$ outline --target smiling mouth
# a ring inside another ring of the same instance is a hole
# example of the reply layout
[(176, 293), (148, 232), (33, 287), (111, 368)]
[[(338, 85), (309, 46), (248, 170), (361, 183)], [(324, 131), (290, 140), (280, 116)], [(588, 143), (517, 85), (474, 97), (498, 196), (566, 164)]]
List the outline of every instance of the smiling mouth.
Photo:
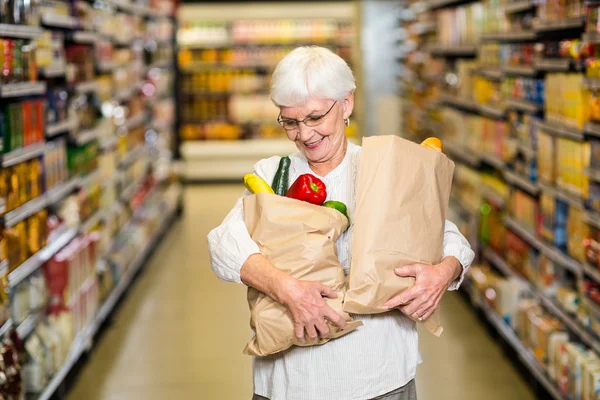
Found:
[(316, 148), (324, 139), (324, 137), (322, 137), (322, 138), (316, 141), (311, 142), (309, 143), (305, 143), (305, 146), (310, 149)]

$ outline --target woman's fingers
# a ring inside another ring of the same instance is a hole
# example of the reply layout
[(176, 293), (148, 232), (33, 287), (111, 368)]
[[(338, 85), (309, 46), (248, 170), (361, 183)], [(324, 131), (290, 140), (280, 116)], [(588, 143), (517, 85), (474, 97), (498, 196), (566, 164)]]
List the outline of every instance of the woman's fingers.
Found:
[(342, 330), (346, 328), (346, 322), (342, 316), (330, 307), (326, 307), (328, 308), (325, 314), (325, 316), (330, 322), (338, 327)]
[(295, 335), (303, 344), (305, 341), (304, 330), (304, 326), (301, 324), (297, 324), (297, 322), (294, 326)]
[(306, 332), (309, 339), (309, 340), (313, 341), (317, 339), (318, 338), (317, 331), (314, 324), (308, 323), (305, 327)]
[(320, 291), (322, 296), (325, 297), (327, 297), (331, 299), (334, 299), (338, 297), (337, 293), (332, 289), (328, 286), (324, 285), (321, 285)]
[(418, 292), (414, 285), (413, 287), (405, 290), (391, 299), (387, 301), (384, 305), (385, 308), (390, 309), (396, 308), (407, 305), (411, 303), (418, 297)]
[(319, 332), (319, 336), (322, 338), (328, 338), (330, 333), (330, 331), (329, 327), (325, 321), (326, 320), (323, 320), (316, 324), (316, 328), (317, 328)]

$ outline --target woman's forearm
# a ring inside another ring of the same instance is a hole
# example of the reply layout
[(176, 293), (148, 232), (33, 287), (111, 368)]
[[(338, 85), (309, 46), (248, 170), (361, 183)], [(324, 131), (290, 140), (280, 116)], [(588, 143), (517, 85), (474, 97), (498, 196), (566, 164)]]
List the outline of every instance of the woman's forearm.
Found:
[(285, 304), (286, 300), (284, 295), (288, 291), (284, 288), (293, 278), (284, 272), (275, 267), (266, 257), (258, 253), (250, 256), (243, 265), (240, 272), (242, 282), (248, 286), (252, 287), (265, 294), (281, 304)]

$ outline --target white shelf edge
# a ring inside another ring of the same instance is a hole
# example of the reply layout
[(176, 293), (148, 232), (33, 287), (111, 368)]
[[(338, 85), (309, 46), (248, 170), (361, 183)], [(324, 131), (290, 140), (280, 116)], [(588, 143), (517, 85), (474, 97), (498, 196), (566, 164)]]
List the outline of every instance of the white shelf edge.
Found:
[(26, 96), (42, 95), (46, 93), (46, 82), (42, 81), (37, 82), (27, 82), (7, 84), (0, 86), (1, 98), (10, 98)]
[(523, 190), (533, 196), (537, 196), (540, 192), (540, 188), (538, 184), (531, 182), (527, 179), (516, 173), (512, 171), (505, 169), (503, 173), (506, 180), (511, 184)]
[(43, 155), (45, 151), (45, 142), (40, 142), (42, 143), (37, 143), (18, 149), (12, 151), (8, 153), (2, 155), (2, 167), (5, 168), (36, 158)]
[(78, 120), (75, 117), (69, 118), (65, 121), (60, 122), (46, 126), (46, 137), (53, 137), (61, 133), (65, 132), (69, 132), (77, 129), (78, 125)]
[(4, 226), (7, 227), (11, 227), (32, 215), (44, 209), (47, 205), (47, 198), (42, 194), (26, 203), (7, 213), (3, 216)]

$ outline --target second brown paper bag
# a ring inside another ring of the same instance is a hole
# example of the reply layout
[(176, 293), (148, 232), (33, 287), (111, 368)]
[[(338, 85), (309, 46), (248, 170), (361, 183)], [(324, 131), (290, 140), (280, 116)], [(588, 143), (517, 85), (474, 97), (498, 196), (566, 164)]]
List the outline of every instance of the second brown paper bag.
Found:
[(331, 335), (328, 339), (320, 339), (315, 342), (301, 342), (295, 337), (293, 321), (286, 308), (269, 297), (250, 287), (248, 289), (248, 300), (251, 313), (251, 326), (255, 334), (244, 350), (245, 355), (263, 356), (283, 351), (294, 345), (302, 346), (319, 345), (344, 335), (361, 326), (362, 322), (353, 320), (350, 316), (342, 311), (345, 281), (344, 273), (337, 256), (336, 241), (346, 228), (349, 221), (339, 211), (268, 193), (261, 193), (243, 198), (244, 210), (244, 220), (251, 237), (258, 245), (262, 254), (278, 268), (300, 280), (316, 281), (332, 288), (339, 296), (335, 299), (325, 299), (328, 305), (343, 316), (347, 323), (343, 331), (329, 323)]
[[(395, 136), (378, 136), (364, 139), (356, 185), (356, 208), (354, 223), (352, 259), (348, 290), (344, 301), (344, 311), (357, 314), (374, 314), (389, 311), (382, 306), (390, 299), (414, 284), (414, 278), (401, 278), (394, 274), (394, 268), (418, 262), (435, 265), (441, 261), (442, 253), (446, 210), (448, 205), (455, 164), (442, 153)], [(438, 336), (442, 333), (438, 311), (423, 323), (429, 331)]]

